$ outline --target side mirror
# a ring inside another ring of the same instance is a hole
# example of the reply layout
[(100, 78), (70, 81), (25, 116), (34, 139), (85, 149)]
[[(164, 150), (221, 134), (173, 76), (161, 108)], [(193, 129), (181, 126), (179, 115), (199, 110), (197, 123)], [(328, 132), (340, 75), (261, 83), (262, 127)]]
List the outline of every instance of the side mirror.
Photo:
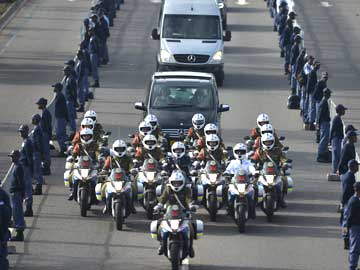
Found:
[(134, 105), (135, 109), (139, 110), (146, 111), (146, 108), (143, 102), (135, 102)]
[(290, 147), (286, 146), (284, 147), (283, 147), (282, 151), (288, 151), (290, 149), (288, 148)]
[(250, 140), (250, 136), (244, 136), (243, 138), (245, 141)]
[(224, 41), (231, 41), (232, 36), (231, 31), (227, 30), (226, 29), (225, 34), (223, 38)]
[(157, 28), (154, 28), (151, 33), (151, 38), (154, 40), (159, 40), (160, 38), (160, 34), (158, 32)]
[(285, 137), (284, 136), (280, 136), (279, 139), (279, 141), (284, 141), (285, 139)]
[(220, 104), (219, 109), (218, 107), (218, 112), (221, 112), (219, 113), (224, 112), (225, 112), (230, 110), (230, 106), (227, 104)]

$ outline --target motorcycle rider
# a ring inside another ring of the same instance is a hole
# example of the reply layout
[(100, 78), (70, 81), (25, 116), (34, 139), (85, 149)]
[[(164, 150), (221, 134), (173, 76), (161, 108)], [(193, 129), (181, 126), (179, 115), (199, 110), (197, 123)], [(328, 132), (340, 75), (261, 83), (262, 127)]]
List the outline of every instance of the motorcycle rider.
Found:
[(163, 137), (163, 133), (161, 127), (159, 125), (158, 120), (156, 116), (152, 114), (148, 114), (145, 118), (144, 121), (148, 123), (152, 126), (152, 129), (151, 134), (155, 136), (158, 141), (160, 137)]
[[(186, 181), (184, 176), (182, 172), (176, 169), (171, 175), (168, 183), (162, 194), (159, 199), (159, 203), (154, 207), (154, 212), (158, 212), (163, 209), (164, 205), (178, 205), (183, 211), (187, 211), (192, 210), (195, 206), (191, 205), (192, 200), (191, 191), (190, 189), (186, 187)], [(189, 257), (193, 258), (195, 254), (193, 247), (194, 230), (191, 222), (189, 222), (190, 238)], [(161, 256), (164, 252), (164, 242), (167, 237), (164, 233), (163, 234), (159, 226), (160, 242), (160, 246), (158, 252)]]
[(261, 127), (265, 124), (269, 124), (270, 120), (270, 118), (266, 113), (262, 113), (258, 115), (257, 120), (257, 127), (256, 127), (252, 129), (250, 137), (254, 140), (258, 137), (261, 137)]
[(104, 130), (102, 126), (97, 119), (97, 115), (95, 111), (91, 110), (88, 110), (84, 115), (84, 119), (87, 118), (91, 118), (94, 122), (95, 124), (93, 130), (94, 134), (94, 138), (100, 138), (105, 134)]
[(261, 147), (261, 137), (263, 135), (266, 133), (270, 133), (274, 135), (275, 141), (275, 147), (280, 147), (282, 148), (283, 146), (280, 141), (279, 138), (276, 133), (272, 125), (270, 124), (265, 124), (261, 126), (260, 131), (261, 135), (255, 139), (254, 147), (254, 151), (255, 150), (260, 147)]
[(205, 162), (213, 160), (217, 162), (219, 166), (220, 165), (224, 165), (222, 164), (227, 158), (227, 156), (224, 149), (220, 145), (220, 138), (217, 136), (219, 135), (212, 134), (208, 135), (207, 135), (205, 140), (206, 142), (206, 147), (202, 148), (196, 158), (197, 158), (198, 161), (203, 161)]
[[(80, 131), (86, 128), (88, 128), (92, 130), (94, 130), (95, 123), (94, 122), (91, 118), (84, 118), (81, 122), (80, 129), (81, 130), (77, 131), (72, 141), (73, 146), (81, 142), (80, 139)], [(97, 138), (94, 134), (94, 139), (95, 141), (99, 141), (100, 138)]]
[(224, 146), (223, 141), (218, 132), (218, 127), (217, 125), (212, 123), (208, 123), (204, 128), (204, 136), (200, 137), (197, 141), (197, 146), (198, 150), (205, 147), (206, 140), (206, 136), (209, 135), (213, 134), (218, 136), (220, 140), (220, 144), (224, 149)]
[(194, 114), (192, 118), (192, 123), (193, 127), (190, 127), (188, 131), (188, 133), (184, 141), (186, 145), (193, 145), (193, 142), (196, 142), (201, 138), (205, 136), (204, 129), (204, 128), (206, 121), (204, 115), (200, 113), (196, 113), (198, 114)]
[[(270, 161), (280, 167), (288, 161), (288, 160), (284, 154), (281, 147), (275, 147), (275, 139), (274, 135), (269, 133), (265, 133), (261, 138), (261, 146), (256, 151), (252, 159), (261, 166), (265, 163), (264, 162)], [(285, 201), (284, 197), (287, 192), (288, 185), (286, 177), (281, 177), (283, 184), (283, 193), (281, 199), (280, 206), (285, 209), (287, 205)]]
[(192, 163), (190, 158), (186, 153), (186, 149), (184, 143), (180, 142), (174, 142), (171, 148), (172, 157), (169, 160), (169, 168), (171, 172), (174, 170), (180, 170), (184, 172), (186, 177), (189, 177)]
[(142, 145), (142, 141), (145, 136), (151, 133), (152, 129), (152, 127), (150, 123), (143, 121), (141, 122), (140, 123), (138, 127), (138, 131), (140, 131), (136, 134), (131, 143), (134, 148), (138, 148), (137, 147)]
[(242, 143), (237, 143), (233, 148), (233, 154), (235, 159), (231, 160), (227, 167), (225, 171), (226, 174), (235, 175), (239, 170), (243, 170), (249, 175), (253, 174), (255, 171), (254, 165), (251, 160), (247, 158), (247, 149), (246, 145)]
[(150, 134), (145, 136), (142, 141), (142, 146), (138, 146), (135, 156), (136, 162), (142, 164), (145, 159), (151, 158), (159, 162), (164, 160), (164, 155), (157, 143), (158, 142), (155, 136)]

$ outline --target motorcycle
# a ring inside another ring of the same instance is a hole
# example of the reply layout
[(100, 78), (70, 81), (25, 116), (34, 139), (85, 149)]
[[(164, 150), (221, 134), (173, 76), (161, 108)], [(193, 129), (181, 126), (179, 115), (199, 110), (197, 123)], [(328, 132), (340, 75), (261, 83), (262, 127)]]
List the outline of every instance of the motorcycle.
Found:
[(225, 186), (225, 180), (221, 173), (218, 169), (218, 164), (214, 161), (209, 161), (206, 165), (204, 170), (201, 172), (199, 180), (202, 188), (198, 188), (198, 196), (202, 196), (200, 194), (202, 191), (204, 194), (203, 200), (203, 204), (209, 213), (211, 222), (216, 220), (217, 211), (222, 207), (223, 203), (224, 194)]
[(163, 177), (165, 177), (166, 172), (159, 172), (158, 164), (155, 160), (151, 159), (146, 159), (143, 164), (141, 169), (137, 176), (137, 190), (138, 198), (143, 207), (146, 211), (147, 218), (152, 220), (153, 216), (153, 211), (154, 207), (158, 202), (158, 197), (160, 197), (163, 189)]
[[(204, 225), (202, 221), (196, 220), (192, 223), (191, 216), (191, 212), (187, 212), (183, 210), (177, 205), (169, 205), (166, 210), (166, 213), (162, 219), (156, 220), (151, 222), (150, 229), (152, 238), (161, 241), (164, 249), (164, 254), (169, 260), (171, 262), (172, 270), (178, 270), (182, 264), (183, 260), (189, 256), (190, 243), (190, 237), (194, 237), (194, 239), (199, 239), (203, 234)], [(195, 235), (191, 236), (190, 226), (193, 226)], [(193, 213), (196, 209), (192, 209)]]
[(122, 230), (125, 218), (126, 218), (130, 215), (131, 211), (130, 207), (132, 194), (131, 183), (126, 175), (125, 171), (120, 168), (113, 168), (106, 184), (105, 190), (106, 196), (106, 202), (109, 213), (110, 211), (115, 221), (117, 230)]
[(255, 194), (253, 186), (248, 177), (245, 171), (241, 170), (233, 176), (229, 184), (228, 195), (229, 208), (230, 214), (233, 218), (238, 227), (240, 234), (245, 232), (246, 221), (251, 217), (256, 218), (253, 215), (255, 211)]
[(72, 179), (73, 179), (74, 192), (75, 196), (75, 200), (79, 203), (80, 207), (80, 212), (82, 217), (87, 217), (87, 212), (90, 208), (92, 203), (96, 200), (95, 195), (95, 186), (97, 179), (97, 170), (91, 164), (92, 162), (88, 156), (80, 156), (77, 162), (74, 166)]

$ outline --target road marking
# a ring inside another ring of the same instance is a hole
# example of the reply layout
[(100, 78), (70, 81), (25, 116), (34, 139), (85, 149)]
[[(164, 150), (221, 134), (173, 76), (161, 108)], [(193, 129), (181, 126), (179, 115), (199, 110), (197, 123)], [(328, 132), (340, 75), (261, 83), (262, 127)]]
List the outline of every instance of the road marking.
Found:
[(245, 5), (250, 4), (245, 0), (238, 0), (236, 4), (241, 5)]
[(330, 3), (326, 1), (322, 1), (321, 4), (321, 6), (326, 7), (331, 7), (334, 6)]
[(8, 48), (12, 42), (13, 42), (17, 35), (17, 32), (13, 34), (11, 38), (10, 38), (2, 49), (1, 48), (0, 55), (1, 55), (5, 52), (6, 48)]
[(182, 263), (181, 270), (188, 270), (189, 269), (189, 265), (190, 263), (188, 258), (187, 258), (185, 259), (184, 259)]
[(150, 0), (150, 2), (158, 4), (158, 3), (162, 3), (162, 0)]

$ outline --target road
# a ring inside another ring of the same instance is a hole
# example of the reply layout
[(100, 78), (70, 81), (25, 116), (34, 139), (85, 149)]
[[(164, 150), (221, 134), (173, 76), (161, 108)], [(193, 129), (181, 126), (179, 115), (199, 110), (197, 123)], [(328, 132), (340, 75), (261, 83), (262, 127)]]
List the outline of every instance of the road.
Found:
[[(282, 71), (276, 35), (272, 31), (272, 26), (263, 2), (254, 0), (245, 5), (238, 5), (233, 1), (229, 1), (229, 28), (233, 33), (233, 40), (226, 44), (226, 81), (220, 92), (221, 102), (230, 104), (232, 111), (225, 113), (222, 120), (224, 141), (228, 144), (235, 144), (254, 127), (257, 113), (268, 112), (278, 133), (287, 137), (287, 143), (291, 149), (289, 155), (294, 161), (293, 177), (295, 181), (294, 193), (289, 195), (288, 208), (277, 213), (272, 224), (266, 222), (264, 214), (258, 211), (258, 219), (248, 222), (247, 234), (239, 235), (233, 222), (222, 212), (217, 223), (211, 222), (202, 209), (197, 216), (205, 222), (205, 237), (195, 243), (196, 257), (190, 261), (190, 269), (292, 270), (345, 269), (347, 254), (342, 248), (338, 223), (338, 215), (335, 211), (340, 189), (339, 184), (327, 182), (325, 176), (329, 169), (329, 165), (320, 165), (315, 162), (316, 149), (313, 133), (302, 131), (297, 111), (287, 111), (286, 102), (289, 91)], [(142, 269), (150, 266), (154, 269), (169, 269), (169, 263), (162, 257), (156, 255), (157, 243), (150, 238), (148, 221), (140, 207), (137, 215), (129, 218), (125, 231), (117, 233), (111, 218), (102, 216), (100, 206), (95, 207), (88, 218), (81, 218), (77, 204), (66, 201), (67, 193), (62, 184), (63, 160), (58, 159), (53, 161), (53, 175), (47, 178), (46, 195), (35, 198), (35, 217), (27, 219), (26, 241), (16, 245), (19, 254), (10, 258), (16, 269), (66, 269), (70, 268), (91, 269)], [(1, 56), (0, 74), (7, 77), (1, 80), (1, 152), (5, 153), (18, 142), (14, 137), (18, 125), (34, 111), (31, 103), (39, 94), (51, 97), (47, 86), (60, 77), (60, 66), (64, 59), (72, 55), (78, 39), (75, 25), (88, 10), (86, 1), (65, 2), (45, 1), (32, 1), (12, 23), (9, 29), (19, 27), (18, 33)], [(146, 0), (127, 0), (112, 30), (110, 44), (111, 64), (101, 70), (102, 87), (96, 90), (96, 98), (89, 106), (99, 113), (99, 120), (107, 129), (112, 131), (112, 139), (120, 137), (125, 138), (128, 133), (135, 130), (140, 116), (133, 108), (133, 101), (144, 100), (144, 90), (155, 67), (155, 56), (157, 43), (149, 38), (151, 30), (156, 24), (159, 5)], [(320, 6), (312, 6), (312, 0), (305, 0), (301, 4), (299, 13), (323, 11)], [(50, 38), (51, 47), (38, 40), (55, 33), (66, 33), (66, 42)], [(20, 96), (24, 96), (25, 89), (31, 90), (21, 110), (16, 109)], [(312, 25), (313, 16), (304, 19), (305, 34)], [(46, 10), (62, 12), (54, 19)], [(310, 35), (305, 37), (309, 45), (316, 43)], [(55, 22), (49, 25), (44, 22), (38, 18)], [(5, 43), (11, 40), (11, 36), (3, 37)], [(34, 15), (25, 15), (33, 9)], [(73, 21), (68, 23), (62, 16)], [(20, 71), (22, 76), (15, 76)]]

